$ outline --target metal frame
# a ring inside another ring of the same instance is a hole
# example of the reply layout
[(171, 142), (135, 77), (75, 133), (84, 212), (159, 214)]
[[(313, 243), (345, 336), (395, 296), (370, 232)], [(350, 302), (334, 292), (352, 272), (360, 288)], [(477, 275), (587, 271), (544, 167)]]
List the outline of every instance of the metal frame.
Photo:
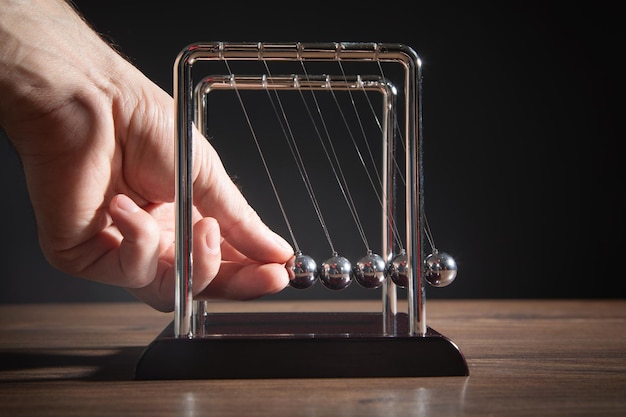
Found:
[[(202, 308), (193, 300), (192, 287), (192, 214), (193, 201), (192, 178), (192, 142), (194, 123), (197, 119), (198, 95), (192, 72), (194, 64), (201, 61), (254, 61), (350, 61), (391, 62), (400, 64), (404, 69), (404, 133), (406, 140), (405, 166), (406, 170), (405, 220), (406, 226), (406, 236), (405, 245), (409, 267), (409, 283), (407, 290), (409, 323), (408, 332), (410, 336), (425, 336), (427, 332), (424, 299), (423, 241), (424, 232), (423, 185), (422, 158), (421, 61), (414, 50), (401, 44), (355, 43), (240, 43), (214, 42), (192, 44), (183, 50), (176, 59), (174, 75), (174, 94), (176, 111), (176, 288), (174, 334), (177, 338), (192, 338), (196, 336), (197, 323), (193, 324)], [(395, 286), (387, 284), (383, 293), (383, 312), (387, 318), (395, 315)], [(340, 86), (337, 82), (327, 79), (321, 88), (350, 88), (348, 84)], [(263, 83), (257, 80), (247, 87), (254, 88)], [(276, 79), (277, 85), (286, 87), (285, 80)], [(244, 84), (245, 78), (237, 81), (238, 87)], [(387, 232), (383, 233), (386, 244), (389, 238)], [(388, 252), (393, 246), (384, 245)], [(387, 204), (392, 193), (387, 193)], [(385, 177), (389, 175), (387, 166)], [(384, 208), (385, 216), (389, 209)]]

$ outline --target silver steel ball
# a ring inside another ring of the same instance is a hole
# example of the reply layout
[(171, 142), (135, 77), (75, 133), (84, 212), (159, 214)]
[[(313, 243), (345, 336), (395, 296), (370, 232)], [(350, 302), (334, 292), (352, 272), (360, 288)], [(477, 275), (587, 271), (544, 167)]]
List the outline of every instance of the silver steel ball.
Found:
[(394, 283), (398, 286), (403, 288), (408, 287), (409, 283), (409, 274), (410, 266), (409, 266), (406, 252), (403, 248), (399, 254), (394, 257), (388, 266), (388, 275)]
[(457, 265), (453, 257), (444, 252), (435, 251), (427, 256), (424, 261), (425, 267), (425, 278), (433, 287), (443, 287), (448, 285), (453, 282), (457, 274)]
[(384, 260), (381, 256), (368, 251), (368, 254), (357, 261), (353, 268), (354, 277), (361, 286), (365, 288), (371, 289), (380, 287), (384, 283), (386, 272), (386, 265)]
[(340, 256), (335, 253), (332, 257), (323, 262), (319, 270), (319, 278), (323, 285), (328, 288), (334, 290), (341, 290), (346, 288), (352, 283), (351, 268), (352, 270), (350, 261), (345, 258)]
[(289, 285), (294, 288), (299, 289), (305, 289), (315, 285), (317, 278), (317, 264), (315, 260), (309, 256), (304, 255), (300, 252), (297, 252), (290, 260), (287, 265), (290, 280)]

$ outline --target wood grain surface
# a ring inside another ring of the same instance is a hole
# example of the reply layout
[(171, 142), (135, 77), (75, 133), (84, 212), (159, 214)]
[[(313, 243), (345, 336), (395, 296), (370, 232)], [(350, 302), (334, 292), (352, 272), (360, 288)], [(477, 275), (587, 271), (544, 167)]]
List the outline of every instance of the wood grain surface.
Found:
[[(626, 416), (626, 300), (433, 300), (427, 302), (428, 325), (453, 340), (465, 355), (470, 369), (470, 377), (401, 378), (133, 381), (134, 366), (141, 352), (173, 318), (172, 314), (159, 313), (139, 303), (0, 305), (0, 416), (239, 416), (472, 416)], [(211, 307), (217, 311), (377, 311), (380, 303), (369, 301), (304, 301), (257, 302), (215, 303)]]

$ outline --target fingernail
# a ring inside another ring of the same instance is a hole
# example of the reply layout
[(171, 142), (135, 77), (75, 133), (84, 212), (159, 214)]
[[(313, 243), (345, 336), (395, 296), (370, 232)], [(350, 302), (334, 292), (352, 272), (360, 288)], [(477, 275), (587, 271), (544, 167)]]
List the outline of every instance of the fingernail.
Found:
[(134, 201), (127, 196), (123, 194), (119, 194), (117, 200), (117, 207), (124, 211), (129, 212), (135, 212), (139, 210), (139, 208), (134, 202)]
[(205, 235), (205, 241), (208, 253), (214, 255), (220, 253), (220, 247), (223, 239), (221, 237), (219, 233), (213, 233), (214, 229), (210, 229)]
[(274, 234), (274, 238), (277, 243), (282, 247), (286, 249), (289, 249), (292, 253), (293, 251), (292, 245), (287, 242), (284, 238), (279, 235), (275, 233)]

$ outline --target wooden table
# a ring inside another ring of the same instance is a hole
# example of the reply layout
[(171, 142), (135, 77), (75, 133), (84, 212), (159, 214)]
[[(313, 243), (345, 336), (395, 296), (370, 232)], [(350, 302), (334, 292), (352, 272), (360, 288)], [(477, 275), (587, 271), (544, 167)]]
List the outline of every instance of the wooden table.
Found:
[[(144, 347), (150, 343), (172, 319), (172, 315), (157, 312), (140, 303), (21, 305), (0, 305), (0, 416), (167, 416), (234, 416), (259, 415), (271, 417), (286, 416), (444, 416), (457, 415), (480, 416), (626, 416), (626, 300), (429, 300), (426, 305), (429, 325), (458, 344), (466, 358), (470, 371), (470, 377), (319, 379), (133, 381), (134, 366)], [(359, 302), (257, 302), (250, 303), (219, 303), (214, 306), (219, 311), (267, 310), (288, 311), (376, 311), (380, 303), (367, 301)]]

